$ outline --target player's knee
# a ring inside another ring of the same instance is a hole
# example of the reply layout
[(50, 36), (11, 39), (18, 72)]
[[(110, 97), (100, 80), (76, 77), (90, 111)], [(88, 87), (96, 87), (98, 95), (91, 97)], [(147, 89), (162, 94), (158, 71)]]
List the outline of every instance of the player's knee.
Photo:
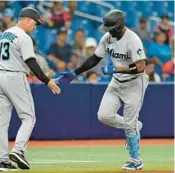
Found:
[(24, 116), (26, 117), (22, 118), (22, 122), (27, 124), (33, 127), (34, 127), (36, 122), (36, 118), (35, 115), (31, 115), (29, 116)]
[(105, 112), (99, 110), (97, 116), (98, 114), (98, 120), (103, 123), (106, 124), (107, 117), (106, 116)]
[(28, 120), (28, 124), (30, 124), (30, 127), (33, 128), (34, 128), (36, 122), (36, 118), (34, 117), (30, 117), (32, 118)]
[(32, 119), (32, 125), (35, 126), (36, 121), (36, 117), (34, 116)]
[(36, 122), (36, 120), (35, 116), (33, 116), (27, 121), (32, 125), (30, 126), (34, 126)]

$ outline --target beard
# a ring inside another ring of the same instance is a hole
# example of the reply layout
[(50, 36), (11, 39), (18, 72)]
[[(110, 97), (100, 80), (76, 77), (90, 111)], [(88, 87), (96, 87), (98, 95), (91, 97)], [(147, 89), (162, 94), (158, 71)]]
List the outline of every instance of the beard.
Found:
[(124, 27), (122, 26), (118, 27), (120, 28), (115, 28), (109, 31), (109, 32), (112, 37), (118, 39), (116, 40), (120, 40), (122, 37), (124, 33)]
[(113, 38), (120, 38), (123, 32), (121, 31), (115, 31), (115, 29), (112, 33), (111, 31), (110, 33)]

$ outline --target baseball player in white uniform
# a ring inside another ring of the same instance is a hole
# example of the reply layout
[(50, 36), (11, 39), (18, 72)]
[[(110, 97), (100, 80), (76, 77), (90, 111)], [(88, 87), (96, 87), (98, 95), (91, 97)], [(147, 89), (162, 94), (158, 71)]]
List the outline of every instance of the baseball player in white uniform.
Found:
[[(102, 38), (93, 56), (86, 60), (83, 65), (73, 71), (67, 71), (63, 72), (59, 80), (59, 84), (66, 84), (71, 82), (76, 76), (85, 71), (95, 66), (103, 58), (107, 55), (111, 57), (114, 66), (103, 66), (102, 70), (105, 75), (113, 75), (112, 81), (111, 81), (106, 90), (102, 99), (98, 113), (98, 119), (103, 123), (109, 126), (116, 128), (122, 128), (125, 132), (127, 148), (129, 152), (129, 160), (123, 165), (122, 169), (129, 170), (135, 170), (142, 169), (144, 165), (140, 155), (139, 149), (140, 131), (142, 127), (142, 123), (138, 121), (140, 109), (141, 109), (146, 88), (148, 84), (148, 78), (144, 71), (145, 69), (145, 59), (146, 59), (142, 43), (139, 37), (132, 31), (125, 26), (125, 20), (123, 12), (118, 10), (112, 10), (104, 16), (103, 23), (101, 29), (106, 32)], [(122, 105), (124, 105), (124, 110), (123, 117), (117, 114), (117, 112)]]
[[(50, 79), (42, 72), (40, 68), (36, 62), (32, 41), (30, 37), (27, 33), (32, 32), (36, 27), (36, 25), (41, 24), (39, 13), (35, 9), (26, 7), (28, 8), (24, 8), (20, 11), (19, 18), (17, 25), (13, 27), (8, 29), (0, 34), (0, 99), (0, 171), (12, 171), (17, 170), (17, 167), (13, 166), (10, 161), (16, 162), (19, 168), (24, 169), (30, 169), (29, 163), (26, 160), (24, 156), (27, 147), (27, 143), (29, 139), (36, 121), (35, 117), (35, 113), (33, 100), (29, 84), (27, 80), (27, 76), (31, 70), (37, 77), (49, 87), (54, 94), (60, 94), (60, 88), (56, 84), (54, 79)], [(13, 106), (14, 106), (22, 123), (17, 135), (14, 147), (9, 156), (8, 151), (8, 131), (9, 123), (11, 118), (11, 114)]]

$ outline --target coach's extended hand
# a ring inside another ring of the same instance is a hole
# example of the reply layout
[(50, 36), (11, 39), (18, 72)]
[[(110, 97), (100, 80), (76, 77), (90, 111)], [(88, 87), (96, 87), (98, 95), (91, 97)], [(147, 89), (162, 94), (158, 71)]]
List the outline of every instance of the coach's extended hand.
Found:
[(56, 84), (56, 79), (50, 79), (49, 83), (47, 85), (53, 93), (54, 94), (60, 94), (61, 90)]
[(102, 71), (104, 75), (113, 75), (111, 74), (116, 73), (116, 68), (114, 66), (104, 65), (106, 66), (102, 66)]
[(61, 75), (61, 76), (58, 80), (58, 84), (68, 84), (73, 80), (75, 79), (77, 75), (76, 75), (75, 71), (65, 71), (60, 73)]

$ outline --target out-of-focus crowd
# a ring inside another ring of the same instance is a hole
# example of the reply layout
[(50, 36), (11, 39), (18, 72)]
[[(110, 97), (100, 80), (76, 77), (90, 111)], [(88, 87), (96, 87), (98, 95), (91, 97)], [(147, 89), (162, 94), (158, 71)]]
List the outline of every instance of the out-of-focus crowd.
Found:
[[(45, 54), (37, 49), (37, 40), (33, 39), (34, 46), (37, 60), (42, 70), (50, 77), (59, 77), (61, 72), (67, 69), (74, 69), (82, 64), (87, 58), (93, 54), (98, 44), (96, 38), (92, 37), (86, 37), (86, 33), (84, 29), (80, 28), (76, 30), (75, 34), (73, 39), (68, 41), (68, 36), (71, 31), (71, 24), (72, 18), (76, 9), (77, 3), (76, 1), (69, 1), (66, 9), (63, 5), (63, 1), (56, 1), (54, 2), (50, 1), (47, 3), (42, 4), (42, 0), (38, 5), (38, 8), (42, 14), (42, 20), (44, 24), (42, 27), (50, 28), (50, 30), (57, 29), (57, 35), (54, 42), (49, 46), (49, 48)], [(154, 32), (151, 32), (148, 28), (148, 20), (142, 16), (139, 20), (137, 28), (130, 28), (137, 33), (141, 39), (142, 39), (147, 57), (146, 68), (146, 72), (149, 76), (151, 81), (159, 82), (164, 81), (174, 81), (174, 42), (173, 29), (170, 25), (169, 16), (165, 14), (161, 16), (161, 21), (155, 28)], [(84, 73), (76, 78), (76, 82), (88, 82), (92, 83), (103, 82), (108, 82), (111, 80), (111, 76), (103, 76), (101, 70), (101, 66), (105, 64), (111, 64), (111, 60), (108, 56), (107, 58), (102, 60), (98, 65), (89, 71)], [(17, 18), (14, 17), (14, 10), (7, 1), (0, 1), (0, 32), (2, 32), (6, 29), (10, 27), (15, 25)], [(30, 82), (39, 82), (37, 78), (32, 74), (28, 78)]]
[(165, 14), (161, 16), (161, 20), (159, 24), (156, 27), (154, 33), (151, 33), (148, 29), (148, 25), (147, 27), (148, 22), (146, 18), (141, 17), (139, 21), (139, 25), (136, 29), (132, 29), (141, 37), (145, 50), (145, 52), (147, 56), (146, 68), (146, 72), (149, 76), (150, 77), (150, 81), (160, 82), (161, 81), (174, 81), (174, 42), (173, 29), (170, 25), (169, 16)]

